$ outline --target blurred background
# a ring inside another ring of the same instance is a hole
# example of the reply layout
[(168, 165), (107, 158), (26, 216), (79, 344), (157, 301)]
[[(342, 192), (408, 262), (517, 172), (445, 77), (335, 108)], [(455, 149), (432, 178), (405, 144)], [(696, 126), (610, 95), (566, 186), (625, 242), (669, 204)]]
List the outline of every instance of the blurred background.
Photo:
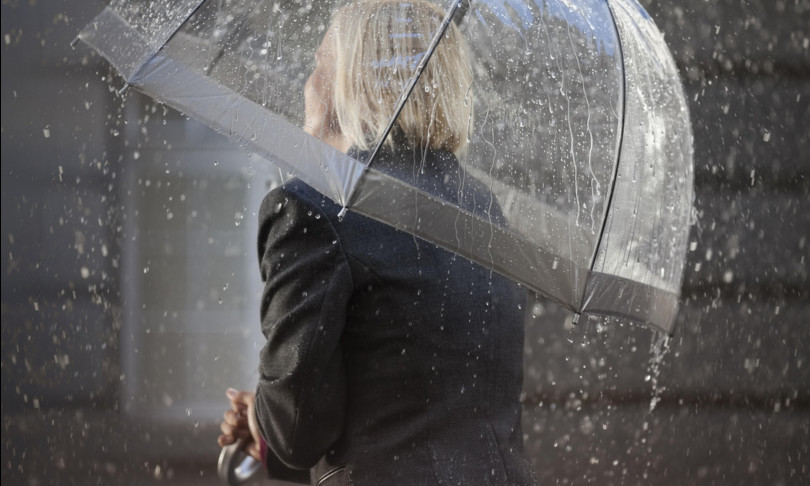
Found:
[[(2, 1), (2, 480), (4, 484), (223, 484), (216, 476), (218, 423), (226, 404), (225, 387), (254, 388), (256, 356), (263, 340), (258, 328), (259, 280), (254, 239), (259, 201), (280, 176), (271, 165), (240, 150), (213, 131), (132, 91), (118, 93), (124, 82), (84, 46), (69, 47), (79, 30), (104, 7), (103, 1)], [(648, 330), (612, 321), (586, 319), (574, 328), (569, 312), (539, 299), (527, 312), (524, 434), (540, 484), (809, 484), (810, 474), (810, 294), (807, 260), (810, 214), (810, 0), (686, 0), (678, 3), (642, 0), (671, 46), (684, 82), (695, 132), (696, 218), (691, 233), (682, 304), (674, 334), (668, 342)]]

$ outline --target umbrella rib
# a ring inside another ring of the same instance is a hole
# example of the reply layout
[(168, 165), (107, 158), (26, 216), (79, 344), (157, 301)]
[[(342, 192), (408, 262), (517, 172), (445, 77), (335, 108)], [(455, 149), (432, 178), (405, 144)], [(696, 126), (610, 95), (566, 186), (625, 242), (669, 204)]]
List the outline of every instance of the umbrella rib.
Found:
[(225, 54), (225, 46), (231, 45), (236, 38), (241, 34), (241, 30), (246, 23), (250, 20), (246, 17), (241, 19), (238, 26), (230, 30), (227, 38), (222, 43), (222, 47), (214, 58), (213, 58), (205, 69), (205, 73), (207, 76), (217, 63), (218, 64)]
[(339, 218), (344, 217), (348, 209), (351, 204), (355, 189), (362, 179), (366, 171), (371, 165), (391, 131), (397, 119), (414, 88), (436, 48), (449, 27), (455, 14), (461, 5), (467, 3), (468, 0), (459, 1), (457, 0), (452, 0), (450, 7), (447, 12), (431, 42), (430, 46), (416, 67), (416, 71), (400, 98), (389, 122), (375, 146), (364, 167), (363, 171), (358, 178), (357, 182), (350, 188), (350, 191), (344, 199), (345, 203), (338, 215)]
[[(619, 168), (619, 161), (624, 139), (627, 110), (626, 95), (627, 86), (626, 71), (622, 68), (622, 98), (621, 117), (620, 132), (615, 164), (609, 190), (604, 217), (596, 244), (588, 268), (590, 273), (593, 273), (598, 253), (606, 233), (607, 225), (610, 218), (612, 205)], [(617, 25), (611, 2), (607, 2), (616, 33), (618, 51), (624, 66), (624, 52), (620, 30), (618, 25)]]
[(188, 20), (192, 16), (196, 13), (205, 2), (205, 0), (198, 0), (194, 6), (188, 10), (188, 12), (178, 19), (169, 32), (165, 33), (159, 42), (154, 43), (150, 47), (149, 54), (140, 61), (137, 68), (125, 80), (126, 86), (120, 91), (125, 91), (129, 85), (141, 75), (141, 71), (174, 36)]

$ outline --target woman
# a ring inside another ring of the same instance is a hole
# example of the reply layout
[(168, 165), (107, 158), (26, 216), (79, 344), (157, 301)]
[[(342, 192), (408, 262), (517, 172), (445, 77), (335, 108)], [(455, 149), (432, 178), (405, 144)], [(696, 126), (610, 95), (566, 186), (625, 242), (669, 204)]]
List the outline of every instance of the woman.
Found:
[[(340, 207), (298, 180), (268, 193), (260, 211), (259, 255), (265, 288), (262, 301), (262, 329), (267, 341), (260, 355), (260, 380), (255, 393), (227, 391), (232, 404), (223, 421), (220, 445), (247, 438), (247, 452), (273, 466), (309, 470), (312, 484), (531, 484), (532, 475), (523, 454), (519, 396), (522, 378), (523, 306), (526, 294), (510, 281), (452, 253), (351, 211), (342, 221), (337, 218)], [(337, 12), (316, 54), (316, 66), (305, 87), (307, 132), (363, 161), (384, 130), (400, 92), (440, 24), (444, 13), (427, 1), (366, 0), (347, 5)], [(466, 43), (452, 24), (429, 63), (373, 166), (471, 211), (485, 206), (497, 218), (498, 209), (485, 187), (465, 174), (456, 159), (466, 149), (472, 77)]]

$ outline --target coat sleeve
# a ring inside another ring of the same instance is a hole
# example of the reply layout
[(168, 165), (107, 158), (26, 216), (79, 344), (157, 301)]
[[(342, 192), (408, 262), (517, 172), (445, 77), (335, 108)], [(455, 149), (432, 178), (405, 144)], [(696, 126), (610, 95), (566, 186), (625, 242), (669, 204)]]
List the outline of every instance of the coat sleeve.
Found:
[(350, 270), (336, 233), (329, 220), (312, 201), (282, 188), (272, 191), (265, 199), (260, 210), (259, 251), (261, 275), (265, 284), (261, 304), (262, 331), (267, 341), (260, 353), (259, 378), (256, 394), (256, 412), (261, 432), (271, 452), (286, 466), (299, 469), (309, 468), (315, 465), (342, 433), (346, 402), (346, 382), (340, 344), (352, 287)]

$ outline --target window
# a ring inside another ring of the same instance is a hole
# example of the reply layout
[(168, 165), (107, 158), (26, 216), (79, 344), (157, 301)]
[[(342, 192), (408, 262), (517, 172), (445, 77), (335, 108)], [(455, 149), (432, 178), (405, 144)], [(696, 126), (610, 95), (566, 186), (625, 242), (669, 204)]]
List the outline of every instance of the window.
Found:
[(259, 301), (262, 288), (257, 263), (256, 242), (258, 206), (269, 188), (279, 180), (278, 170), (266, 161), (250, 155), (210, 129), (162, 107), (146, 103), (127, 109), (127, 132), (124, 141), (124, 195), (122, 279), (123, 326), (121, 334), (122, 371), (122, 407), (128, 415), (161, 422), (206, 421), (220, 418), (227, 404), (224, 393), (227, 387), (253, 389), (257, 379), (258, 352), (263, 342), (259, 324)]

